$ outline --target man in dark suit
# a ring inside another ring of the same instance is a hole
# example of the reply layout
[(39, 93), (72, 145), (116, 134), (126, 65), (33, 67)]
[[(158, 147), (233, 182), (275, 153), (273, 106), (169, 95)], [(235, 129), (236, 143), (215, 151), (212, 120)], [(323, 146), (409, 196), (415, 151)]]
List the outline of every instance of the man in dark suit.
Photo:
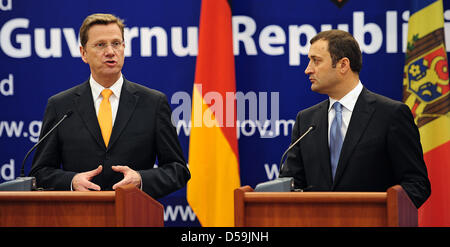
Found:
[(359, 73), (362, 66), (362, 56), (357, 41), (347, 32), (336, 30), (320, 32), (312, 39), (308, 56), (310, 60), (305, 72), (309, 76), (312, 91), (328, 95), (329, 99), (299, 112), (292, 133), (292, 142), (296, 141), (311, 125), (316, 128), (308, 134), (288, 153), (285, 165), (281, 168), (280, 177), (294, 177), (296, 188), (313, 191), (385, 191), (393, 185), (400, 184), (418, 209), (432, 193), (423, 156), (419, 133), (410, 110), (405, 104), (371, 92), (364, 87), (359, 79)]
[[(41, 136), (46, 133), (68, 112), (73, 112), (36, 150), (30, 175), (35, 176), (39, 187), (57, 190), (75, 190), (79, 191), (96, 190), (112, 190), (122, 185), (133, 184), (155, 198), (159, 198), (185, 186), (190, 177), (174, 127), (171, 121), (171, 110), (165, 94), (129, 81), (124, 78), (121, 72), (124, 62), (124, 23), (118, 18), (109, 14), (95, 14), (87, 17), (80, 28), (81, 52), (82, 60), (90, 66), (91, 75), (88, 81), (49, 98), (43, 121)], [(158, 167), (154, 168), (156, 155), (158, 159)]]

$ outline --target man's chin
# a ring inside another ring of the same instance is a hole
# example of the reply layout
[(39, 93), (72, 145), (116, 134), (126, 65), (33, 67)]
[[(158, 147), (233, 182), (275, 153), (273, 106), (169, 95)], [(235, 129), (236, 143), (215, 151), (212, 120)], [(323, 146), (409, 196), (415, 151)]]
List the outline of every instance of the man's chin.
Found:
[(110, 82), (112, 81), (116, 81), (120, 78), (121, 72), (119, 71), (103, 71), (100, 73), (96, 73), (98, 74), (94, 75), (94, 79), (99, 80), (101, 80), (97, 82), (101, 83), (101, 81), (106, 81)]
[(107, 78), (118, 78), (120, 76), (121, 72), (122, 71), (116, 68), (114, 69), (107, 69), (102, 71), (101, 76)]
[(316, 85), (311, 85), (311, 91), (321, 94), (327, 94), (327, 93), (323, 88), (319, 87)]
[(320, 90), (320, 89), (317, 85), (313, 84), (312, 83), (310, 89), (311, 87), (311, 91), (319, 93), (321, 92), (319, 92)]

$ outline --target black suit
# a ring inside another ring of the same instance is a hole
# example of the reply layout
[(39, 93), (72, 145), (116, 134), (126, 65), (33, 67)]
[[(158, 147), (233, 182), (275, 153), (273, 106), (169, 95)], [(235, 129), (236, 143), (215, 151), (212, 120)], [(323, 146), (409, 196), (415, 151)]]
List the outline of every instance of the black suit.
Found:
[[(43, 121), (41, 135), (47, 133), (52, 126), (69, 110), (73, 111), (72, 115), (61, 124), (55, 132), (37, 148), (30, 174), (36, 177), (38, 186), (58, 190), (70, 190), (72, 178), (78, 173), (96, 169), (100, 165), (104, 166), (102, 172), (91, 181), (100, 186), (102, 190), (111, 190), (113, 185), (123, 179), (123, 173), (112, 171), (111, 166), (116, 165), (125, 165), (139, 172), (142, 178), (143, 191), (156, 198), (164, 196), (185, 186), (190, 177), (175, 129), (171, 122), (171, 110), (168, 104), (166, 96), (162, 93), (128, 81), (124, 79), (116, 117), (107, 149), (104, 143), (96, 114), (89, 81), (62, 92), (50, 98), (48, 102)], [(158, 157), (158, 168), (153, 168), (156, 156)]]
[(391, 186), (399, 184), (403, 187), (417, 208), (423, 204), (431, 193), (430, 183), (427, 176), (427, 170), (424, 162), (418, 129), (414, 122), (410, 109), (404, 104), (371, 92), (363, 88), (354, 108), (342, 147), (334, 181), (332, 179), (328, 141), (328, 113), (329, 99), (298, 113), (292, 134), (292, 143), (312, 125), (317, 127), (297, 144), (288, 154), (286, 162), (280, 173), (280, 177), (294, 177), (296, 187), (314, 191), (385, 191)]

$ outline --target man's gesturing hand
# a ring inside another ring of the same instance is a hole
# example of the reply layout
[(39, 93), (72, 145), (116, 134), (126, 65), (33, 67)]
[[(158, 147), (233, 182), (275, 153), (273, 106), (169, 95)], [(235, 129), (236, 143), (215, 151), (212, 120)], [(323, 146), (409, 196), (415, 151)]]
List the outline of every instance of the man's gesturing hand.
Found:
[(120, 172), (124, 174), (124, 178), (113, 186), (114, 191), (117, 187), (129, 184), (133, 184), (138, 188), (142, 187), (141, 186), (141, 177), (139, 173), (132, 169), (127, 166), (112, 166), (113, 171)]
[(96, 169), (89, 171), (81, 173), (76, 174), (73, 178), (72, 183), (72, 189), (75, 191), (89, 191), (89, 189), (96, 190), (98, 191), (101, 190), (100, 186), (89, 181), (103, 170), (101, 165), (96, 168)]

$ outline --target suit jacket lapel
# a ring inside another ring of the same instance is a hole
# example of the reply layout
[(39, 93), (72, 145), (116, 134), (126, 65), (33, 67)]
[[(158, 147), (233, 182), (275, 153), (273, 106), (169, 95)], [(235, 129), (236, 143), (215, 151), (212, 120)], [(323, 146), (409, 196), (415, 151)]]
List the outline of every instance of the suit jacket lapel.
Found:
[(112, 131), (111, 136), (108, 147), (109, 150), (112, 147), (119, 137), (121, 133), (127, 124), (133, 113), (137, 104), (139, 96), (136, 95), (136, 91), (131, 83), (124, 78), (124, 81), (121, 92), (120, 97), (118, 109), (116, 117)]
[(333, 189), (341, 177), (348, 163), (348, 161), (352, 154), (362, 135), (365, 130), (370, 119), (374, 111), (374, 106), (372, 105), (375, 101), (375, 98), (371, 96), (369, 91), (364, 87), (355, 105), (351, 118), (347, 131), (343, 144), (333, 185)]
[(88, 81), (79, 86), (79, 90), (75, 93), (76, 95), (74, 102), (74, 107), (84, 122), (87, 128), (92, 136), (100, 146), (106, 148), (102, 137), (100, 128), (98, 122), (93, 101), (91, 89)]
[(319, 164), (322, 170), (322, 174), (324, 174), (327, 184), (331, 187), (332, 183), (331, 168), (330, 158), (330, 154), (328, 142), (328, 108), (329, 100), (326, 100), (320, 105), (319, 114), (317, 121), (317, 135), (318, 141), (313, 144), (317, 146), (314, 150), (319, 151), (314, 155), (320, 160)]

